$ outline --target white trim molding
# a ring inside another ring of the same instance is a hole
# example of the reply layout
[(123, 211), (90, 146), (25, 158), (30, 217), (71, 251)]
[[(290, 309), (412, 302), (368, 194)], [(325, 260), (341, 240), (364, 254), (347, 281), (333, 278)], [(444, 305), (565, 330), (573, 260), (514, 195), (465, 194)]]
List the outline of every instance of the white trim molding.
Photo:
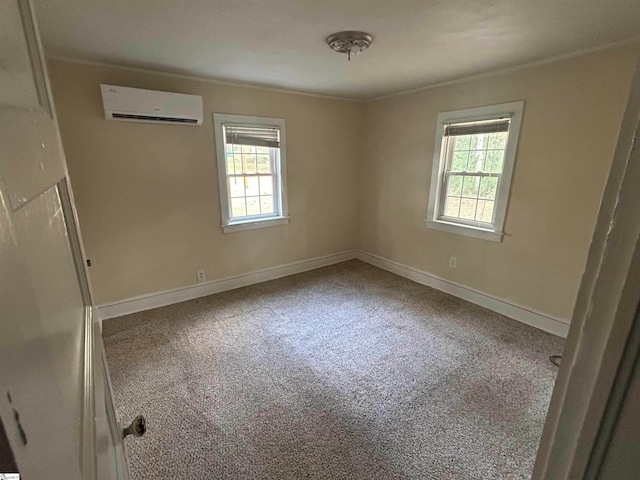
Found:
[(561, 337), (566, 338), (569, 327), (569, 320), (534, 310), (488, 294), (376, 255), (357, 250), (351, 250), (300, 261), (179, 288), (135, 297), (121, 301), (98, 306), (97, 313), (100, 321), (129, 314), (161, 307), (276, 279), (356, 259), (416, 282), (436, 289), (461, 299), (488, 309), (509, 318)]
[(162, 70), (146, 66), (138, 66), (130, 64), (115, 63), (108, 61), (101, 61), (85, 59), (72, 56), (51, 54), (44, 49), (44, 56), (47, 61), (61, 62), (96, 67), (118, 69), (133, 72), (154, 75), (161, 75), (167, 77), (231, 87), (248, 89), (287, 94), (332, 100), (352, 102), (363, 102), (367, 99), (353, 97), (318, 93), (293, 89), (265, 84), (246, 82), (239, 80), (226, 80), (202, 75), (192, 74), (178, 73), (166, 70)]
[(356, 258), (355, 251), (351, 250), (294, 262), (287, 264), (246, 273), (175, 289), (135, 297), (121, 301), (98, 306), (98, 316), (103, 320), (161, 307), (231, 290), (284, 277), (347, 261)]
[(229, 233), (237, 231), (241, 231), (268, 227), (288, 224), (290, 221), (290, 217), (286, 216), (287, 217), (272, 217), (265, 219), (249, 221), (244, 221), (236, 223), (223, 224), (222, 227), (224, 233)]
[(462, 226), (460, 224), (456, 224), (440, 220), (433, 220), (427, 219), (425, 220), (427, 228), (438, 230), (450, 233), (463, 235), (468, 237), (499, 242), (501, 241), (504, 234), (503, 232), (490, 230), (468, 225)]
[(357, 250), (355, 257), (359, 260), (426, 286), (436, 289), (485, 308), (509, 318), (566, 339), (569, 328), (569, 320), (546, 313), (505, 300), (423, 271), (379, 256)]

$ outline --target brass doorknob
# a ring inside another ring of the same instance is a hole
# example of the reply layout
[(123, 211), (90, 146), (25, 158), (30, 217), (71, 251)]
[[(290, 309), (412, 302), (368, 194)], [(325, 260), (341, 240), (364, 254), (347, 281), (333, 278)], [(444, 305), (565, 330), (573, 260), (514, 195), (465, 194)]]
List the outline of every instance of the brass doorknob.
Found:
[(123, 429), (123, 438), (128, 436), (133, 435), (137, 437), (140, 437), (144, 435), (146, 431), (146, 418), (142, 415), (138, 415), (134, 419), (129, 426)]

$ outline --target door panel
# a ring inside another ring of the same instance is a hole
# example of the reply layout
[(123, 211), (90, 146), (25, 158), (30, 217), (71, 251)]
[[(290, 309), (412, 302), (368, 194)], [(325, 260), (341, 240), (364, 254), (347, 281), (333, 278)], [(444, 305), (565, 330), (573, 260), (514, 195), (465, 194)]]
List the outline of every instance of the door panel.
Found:
[[(1, 0), (0, 5), (0, 391), (0, 417), (22, 478), (28, 480), (51, 478), (98, 480), (126, 480), (128, 476), (122, 446), (121, 431), (117, 425), (107, 379), (101, 340), (92, 317), (91, 295), (71, 191), (67, 182), (64, 158), (32, 10), (28, 0)], [(115, 461), (98, 463), (105, 457), (104, 451)], [(110, 450), (100, 450), (102, 445), (108, 445)]]
[[(69, 243), (65, 219), (57, 185), (27, 204), (16, 213), (14, 224), (18, 226), (18, 241), (27, 260), (28, 272), (38, 308), (42, 319), (42, 333), (47, 339), (47, 345), (51, 362), (51, 370), (62, 398), (67, 416), (64, 424), (73, 426), (82, 415), (82, 396), (77, 394), (83, 389), (84, 352), (84, 314), (85, 308), (79, 287), (73, 258)], [(68, 428), (65, 433), (76, 446), (76, 450), (80, 453), (80, 424), (75, 428)]]
[(2, 273), (0, 287), (0, 302), (3, 306), (0, 342), (0, 383), (3, 395), (3, 407), (0, 411), (19, 467), (25, 478), (45, 478), (55, 472), (71, 479), (80, 478), (82, 398), (83, 343), (83, 306), (69, 246), (57, 188), (55, 187), (28, 203), (13, 216), (9, 214), (7, 203), (3, 205), (0, 227), (5, 235), (0, 250), (0, 269)]

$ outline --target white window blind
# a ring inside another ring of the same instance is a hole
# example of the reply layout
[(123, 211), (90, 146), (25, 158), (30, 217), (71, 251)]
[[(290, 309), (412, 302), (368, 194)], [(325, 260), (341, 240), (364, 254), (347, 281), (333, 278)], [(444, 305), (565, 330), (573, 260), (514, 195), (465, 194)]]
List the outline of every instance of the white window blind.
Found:
[(223, 124), (227, 144), (258, 146), (276, 148), (280, 148), (280, 132), (278, 127), (261, 126), (237, 125), (232, 124)]
[(497, 119), (495, 120), (490, 120), (478, 122), (454, 123), (446, 124), (444, 134), (446, 136), (458, 136), (484, 134), (496, 132), (507, 132), (509, 129), (510, 119)]

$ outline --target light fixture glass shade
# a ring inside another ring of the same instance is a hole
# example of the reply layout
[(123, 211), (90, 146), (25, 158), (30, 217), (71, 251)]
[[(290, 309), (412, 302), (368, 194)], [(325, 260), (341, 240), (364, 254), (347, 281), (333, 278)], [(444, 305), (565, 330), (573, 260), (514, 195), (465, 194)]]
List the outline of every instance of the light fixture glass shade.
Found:
[(369, 47), (373, 40), (373, 36), (367, 33), (358, 31), (344, 31), (342, 32), (334, 33), (326, 38), (326, 41), (330, 48), (340, 53), (346, 53), (350, 61), (352, 54), (356, 55), (365, 50)]

